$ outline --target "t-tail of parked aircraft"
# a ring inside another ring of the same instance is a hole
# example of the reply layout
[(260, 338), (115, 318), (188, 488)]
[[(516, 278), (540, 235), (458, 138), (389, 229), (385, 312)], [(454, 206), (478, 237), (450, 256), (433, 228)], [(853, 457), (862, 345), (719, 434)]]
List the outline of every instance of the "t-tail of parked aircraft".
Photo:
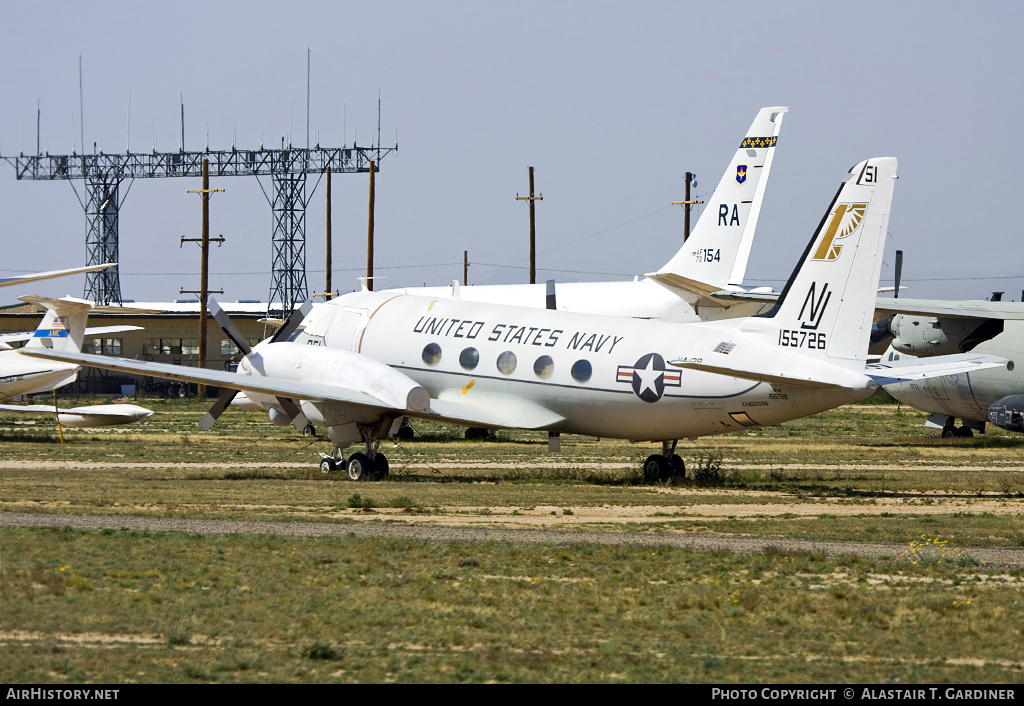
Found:
[(33, 296), (24, 296), (22, 300), (40, 305), (46, 308), (46, 313), (34, 333), (30, 341), (26, 342), (26, 347), (44, 347), (56, 350), (81, 350), (84, 334), (89, 313), (93, 306), (91, 301), (69, 297), (61, 299), (55, 299)]
[[(35, 296), (22, 296), (21, 300), (43, 306), (46, 311), (39, 325), (25, 344), (25, 350), (43, 350), (76, 353), (80, 352), (92, 303), (86, 300), (73, 298), (53, 299)], [(23, 356), (16, 350), (0, 351), (0, 400), (22, 395), (48, 392), (71, 383), (77, 379), (79, 366), (72, 363), (34, 360)], [(150, 410), (132, 404), (110, 404), (61, 409), (47, 405), (0, 405), (0, 411), (10, 412), (58, 415), (62, 424), (71, 427), (88, 427), (127, 424), (152, 415)], [(109, 327), (118, 329), (139, 327)]]
[[(86, 300), (73, 298), (55, 299), (26, 295), (22, 300), (45, 307), (46, 311), (40, 323), (25, 346), (26, 349), (47, 349), (57, 351), (80, 352), (89, 312), (93, 304)], [(46, 392), (71, 383), (77, 379), (79, 366), (65, 363), (53, 363), (44, 367), (12, 352), (4, 352), (4, 378), (0, 387), (0, 400), (18, 395)]]
[[(867, 366), (868, 348), (874, 310), (874, 297), (882, 261), (880, 255), (890, 213), (897, 166), (896, 158), (875, 158), (859, 163), (849, 171), (773, 309), (755, 317), (704, 324), (732, 335), (720, 341), (707, 355), (672, 362), (679, 366), (767, 382), (819, 388), (871, 389), (896, 380), (909, 380), (997, 365), (1003, 360), (993, 356), (969, 355), (944, 356), (924, 365), (917, 360)], [(799, 361), (778, 355), (779, 351), (798, 353)]]
[(747, 132), (713, 194), (709, 199), (691, 235), (672, 259), (656, 272), (646, 276), (662, 284), (705, 295), (739, 285), (743, 280), (783, 117), (788, 107), (767, 107), (761, 109)]
[(767, 306), (763, 301), (751, 302), (712, 298), (710, 294), (727, 289), (740, 290), (737, 285), (742, 282), (784, 114), (789, 110), (785, 107), (767, 107), (761, 109), (740, 144), (690, 236), (680, 250), (658, 272), (630, 281), (548, 283), (550, 288), (544, 284), (521, 284), (407, 288), (390, 291), (427, 297), (562, 310), (566, 311), (681, 322), (728, 318), (756, 313)]

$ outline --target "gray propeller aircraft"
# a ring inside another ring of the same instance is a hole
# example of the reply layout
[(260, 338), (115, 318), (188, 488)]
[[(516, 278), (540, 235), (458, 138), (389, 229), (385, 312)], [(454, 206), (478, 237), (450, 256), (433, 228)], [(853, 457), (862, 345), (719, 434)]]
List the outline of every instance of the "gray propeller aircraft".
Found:
[[(1024, 303), (992, 301), (945, 302), (934, 300), (892, 300), (889, 310), (912, 313), (892, 313), (882, 326), (892, 337), (890, 348), (883, 356), (883, 360), (909, 359), (913, 355), (927, 360), (931, 356), (970, 351), (1007, 358), (1006, 366), (925, 380), (887, 384), (886, 389), (901, 402), (930, 413), (927, 425), (941, 429), (942, 437), (971, 437), (974, 431), (984, 432), (986, 420), (1009, 431), (1024, 432), (1024, 366), (1020, 366), (1020, 355), (1024, 347)], [(962, 426), (956, 426), (956, 419), (962, 419)]]
[[(778, 424), (848, 403), (871, 394), (879, 385), (1003, 365), (1005, 360), (974, 353), (868, 365), (867, 356), (882, 249), (898, 165), (894, 158), (876, 158), (859, 163), (847, 174), (793, 274), (773, 308), (767, 314), (719, 321), (676, 323), (369, 291), (347, 294), (292, 317), (274, 338), (247, 349), (235, 373), (35, 348), (22, 355), (222, 387), (224, 391), (200, 424), (208, 429), (240, 390), (276, 422), (302, 428), (310, 422), (325, 426), (335, 452), (321, 457), (324, 472), (342, 467), (353, 480), (387, 475), (389, 463), (378, 447), (408, 417), (447, 421), (469, 426), (534, 429), (663, 443), (661, 453), (651, 455), (643, 465), (646, 478), (664, 478), (685, 470), (674, 450), (678, 440)], [(360, 442), (364, 449), (345, 458), (343, 449)], [(234, 327), (223, 317), (228, 335)]]

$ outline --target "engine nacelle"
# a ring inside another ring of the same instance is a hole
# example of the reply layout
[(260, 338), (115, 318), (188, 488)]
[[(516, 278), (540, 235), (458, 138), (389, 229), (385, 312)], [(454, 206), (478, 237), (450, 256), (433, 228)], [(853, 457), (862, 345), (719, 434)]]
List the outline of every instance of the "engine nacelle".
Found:
[(237, 370), (238, 374), (264, 375), (269, 377), (334, 386), (365, 395), (397, 410), (406, 410), (424, 413), (430, 410), (430, 396), (426, 389), (402, 373), (379, 361), (355, 352), (293, 343), (284, 342), (259, 345), (241, 361)]
[(988, 419), (992, 424), (1009, 431), (1024, 432), (1024, 395), (1011, 395), (1002, 398), (993, 403), (988, 410)]
[(280, 411), (276, 408), (273, 407), (269, 409), (269, 419), (275, 426), (284, 427), (291, 425), (291, 420), (288, 415)]
[(920, 357), (924, 357), (969, 352), (979, 344), (1003, 332), (1004, 322), (1000, 319), (969, 319), (934, 317), (901, 314), (893, 317), (888, 327), (893, 336), (892, 347), (898, 351)]

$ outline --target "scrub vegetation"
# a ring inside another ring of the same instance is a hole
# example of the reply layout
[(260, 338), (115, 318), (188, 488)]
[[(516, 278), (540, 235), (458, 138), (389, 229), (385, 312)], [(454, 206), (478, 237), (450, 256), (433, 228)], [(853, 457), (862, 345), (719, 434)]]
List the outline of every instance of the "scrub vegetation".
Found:
[(489, 439), (465, 441), (462, 428), (413, 422), (417, 438), (381, 445), (392, 466), (389, 480), (357, 484), (316, 468), (316, 451), (329, 451), (327, 442), (271, 425), (259, 414), (230, 409), (210, 434), (198, 433), (195, 423), (207, 405), (193, 400), (143, 401), (160, 413), (128, 428), (65, 431), (62, 445), (53, 422), (0, 414), (0, 511), (308, 522), (428, 522), (587, 529), (892, 542), (904, 549), (871, 559), (788, 551), (781, 545), (756, 553), (715, 553), (625, 545), (556, 545), (343, 537), (298, 539), (275, 536), (0, 528), (0, 680), (10, 683), (225, 682), (554, 682), (1020, 682), (1024, 668), (1019, 652), (1024, 571), (993, 568), (972, 556), (972, 547), (1024, 545), (1024, 472), (1018, 462), (1024, 438), (992, 429), (983, 438), (942, 440), (918, 412), (875, 400), (768, 429), (678, 444), (690, 473), (670, 484), (644, 485), (639, 464), (661, 446), (562, 435), (562, 453), (548, 454), (546, 433), (498, 431)]

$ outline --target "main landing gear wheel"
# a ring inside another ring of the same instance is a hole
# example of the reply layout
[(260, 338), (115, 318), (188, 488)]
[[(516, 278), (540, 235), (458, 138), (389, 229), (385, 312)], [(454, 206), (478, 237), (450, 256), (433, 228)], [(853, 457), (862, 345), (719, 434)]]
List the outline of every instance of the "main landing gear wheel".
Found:
[(684, 477), (686, 472), (684, 460), (677, 454), (673, 454), (671, 457), (671, 471), (672, 475), (676, 475)]
[(312, 423), (308, 423), (302, 430), (302, 436), (305, 437), (312, 436), (316, 437), (316, 431), (315, 427)]
[(374, 467), (373, 470), (373, 480), (382, 480), (388, 477), (389, 473), (389, 464), (387, 459), (382, 453), (377, 453), (372, 462)]
[(326, 474), (338, 470), (337, 462), (332, 458), (326, 457), (321, 460), (320, 467), (321, 471)]
[(371, 470), (371, 463), (369, 458), (365, 454), (356, 452), (350, 456), (346, 465), (346, 472), (350, 480), (359, 481), (370, 476)]
[(650, 483), (667, 481), (670, 476), (670, 470), (668, 461), (661, 454), (653, 454), (646, 459), (643, 466), (643, 475), (644, 481)]

